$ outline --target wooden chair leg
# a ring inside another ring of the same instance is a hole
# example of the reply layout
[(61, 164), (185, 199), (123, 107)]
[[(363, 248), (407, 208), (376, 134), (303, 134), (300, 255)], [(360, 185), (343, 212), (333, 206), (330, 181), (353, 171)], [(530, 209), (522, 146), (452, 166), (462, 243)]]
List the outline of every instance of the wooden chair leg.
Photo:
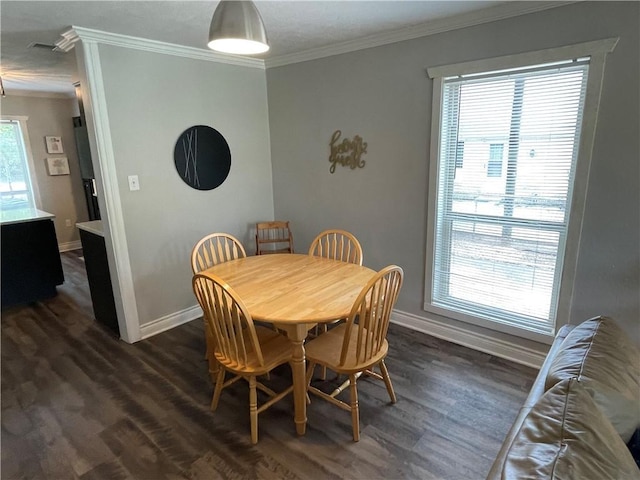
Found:
[(305, 393), (307, 405), (311, 403), (310, 397), (308, 391), (313, 375), (315, 367), (315, 363), (309, 363), (306, 374), (306, 395)]
[(204, 345), (205, 343), (204, 359), (207, 360), (209, 359), (209, 355), (210, 351), (209, 346), (209, 324), (207, 323), (207, 319), (203, 317), (204, 325)]
[[(349, 377), (338, 387), (331, 393), (331, 396), (335, 397), (345, 390), (350, 384), (350, 377)], [(357, 379), (358, 378), (362, 375), (362, 372), (358, 372), (355, 374)], [(339, 379), (339, 376), (336, 378)]]
[(220, 367), (219, 363), (215, 357), (214, 349), (214, 339), (208, 322), (204, 319), (205, 341), (206, 347), (205, 358), (208, 362), (209, 368), (209, 372), (212, 382), (215, 386), (218, 373), (221, 367)]
[(355, 442), (358, 442), (360, 438), (359, 429), (359, 408), (357, 388), (356, 381), (357, 383), (357, 376), (354, 374), (350, 374), (350, 384), (351, 410), (353, 433), (353, 438)]
[(397, 399), (394, 391), (388, 371), (386, 365), (382, 359), (379, 364), (382, 375), (389, 395), (392, 403), (396, 403)]
[(211, 380), (214, 385), (216, 384), (218, 375), (222, 367), (221, 367), (219, 363), (215, 357), (212, 353), (208, 358), (208, 367)]
[(203, 318), (204, 323), (205, 339), (206, 349), (204, 359), (208, 360), (213, 353), (213, 350), (211, 344), (212, 340), (212, 336), (209, 325), (206, 319)]
[(250, 397), (250, 411), (251, 433), (251, 440), (252, 444), (257, 444), (258, 440), (258, 422), (257, 401), (256, 380), (256, 376), (249, 377)]
[(306, 376), (307, 390), (311, 382), (316, 364), (314, 363), (309, 363), (307, 369)]
[(211, 405), (211, 410), (214, 411), (217, 409), (221, 393), (224, 386), (225, 371), (224, 367), (219, 365), (219, 369), (217, 379), (215, 385), (214, 392)]

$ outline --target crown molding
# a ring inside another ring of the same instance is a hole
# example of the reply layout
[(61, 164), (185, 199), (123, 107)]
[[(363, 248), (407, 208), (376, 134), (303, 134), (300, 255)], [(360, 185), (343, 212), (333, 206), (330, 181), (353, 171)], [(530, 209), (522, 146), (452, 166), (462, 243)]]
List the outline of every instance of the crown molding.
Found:
[(272, 68), (351, 52), (385, 45), (427, 36), (472, 26), (532, 13), (576, 3), (576, 1), (546, 1), (522, 2), (516, 1), (502, 4), (486, 9), (429, 22), (398, 30), (390, 31), (372, 35), (358, 39), (293, 53), (272, 57), (265, 60), (265, 68)]
[(56, 42), (56, 48), (66, 52), (70, 50), (79, 41), (92, 42), (150, 52), (170, 55), (193, 59), (261, 69), (265, 69), (265, 60), (228, 55), (219, 54), (209, 50), (173, 44), (147, 39), (112, 33), (80, 27), (73, 26), (61, 34), (61, 39)]
[(35, 90), (20, 90), (11, 88), (13, 89), (6, 91), (6, 97), (33, 97), (42, 98), (59, 99), (63, 99), (67, 100), (76, 98), (74, 92), (51, 92)]
[(338, 55), (413, 39), (500, 20), (560, 7), (579, 2), (573, 1), (521, 1), (507, 2), (487, 9), (433, 21), (402, 29), (379, 33), (358, 39), (338, 43), (294, 53), (260, 59), (220, 54), (208, 50), (157, 41), (74, 26), (61, 34), (61, 39), (55, 43), (57, 51), (68, 52), (80, 40), (194, 59), (261, 69), (271, 68)]
[(80, 39), (73, 26), (69, 29), (61, 33), (61, 37), (58, 41), (54, 42), (55, 47), (53, 51), (68, 53), (74, 46), (76, 42)]

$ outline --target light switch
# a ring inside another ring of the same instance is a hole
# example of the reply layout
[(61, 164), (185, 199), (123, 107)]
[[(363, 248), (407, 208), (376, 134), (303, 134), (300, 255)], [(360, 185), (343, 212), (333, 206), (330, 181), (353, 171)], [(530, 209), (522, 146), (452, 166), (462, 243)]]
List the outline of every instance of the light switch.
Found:
[(129, 187), (130, 191), (136, 191), (140, 190), (139, 180), (137, 175), (132, 175), (128, 176)]

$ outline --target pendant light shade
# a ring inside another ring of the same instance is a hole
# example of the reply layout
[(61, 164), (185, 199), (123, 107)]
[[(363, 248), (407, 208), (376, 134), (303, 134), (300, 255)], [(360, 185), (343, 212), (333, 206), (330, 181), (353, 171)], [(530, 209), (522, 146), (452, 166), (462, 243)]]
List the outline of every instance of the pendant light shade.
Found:
[(269, 48), (266, 32), (262, 19), (253, 1), (237, 1), (221, 0), (214, 13), (210, 26), (208, 47), (219, 52), (248, 55), (266, 52)]

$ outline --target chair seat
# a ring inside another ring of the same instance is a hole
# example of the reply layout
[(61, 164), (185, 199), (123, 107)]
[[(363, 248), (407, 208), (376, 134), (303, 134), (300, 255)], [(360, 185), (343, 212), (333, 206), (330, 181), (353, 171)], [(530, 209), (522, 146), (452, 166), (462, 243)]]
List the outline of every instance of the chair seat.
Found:
[(260, 366), (249, 339), (245, 336), (245, 347), (249, 353), (246, 368), (243, 368), (241, 372), (237, 370), (237, 365), (216, 352), (215, 356), (219, 363), (232, 372), (244, 375), (250, 374), (255, 375), (261, 375), (286, 362), (290, 359), (292, 349), (290, 340), (285, 336), (270, 328), (256, 325), (255, 328), (259, 343), (261, 347), (264, 361), (264, 365)]
[(307, 343), (305, 347), (307, 361), (328, 367), (335, 372), (343, 374), (348, 374), (364, 370), (377, 363), (386, 356), (388, 349), (388, 341), (384, 339), (382, 348), (374, 357), (369, 359), (363, 363), (357, 363), (356, 356), (359, 329), (361, 328), (358, 324), (354, 324), (349, 339), (348, 355), (345, 364), (340, 367), (340, 360), (345, 332), (348, 326), (347, 324), (341, 324)]

